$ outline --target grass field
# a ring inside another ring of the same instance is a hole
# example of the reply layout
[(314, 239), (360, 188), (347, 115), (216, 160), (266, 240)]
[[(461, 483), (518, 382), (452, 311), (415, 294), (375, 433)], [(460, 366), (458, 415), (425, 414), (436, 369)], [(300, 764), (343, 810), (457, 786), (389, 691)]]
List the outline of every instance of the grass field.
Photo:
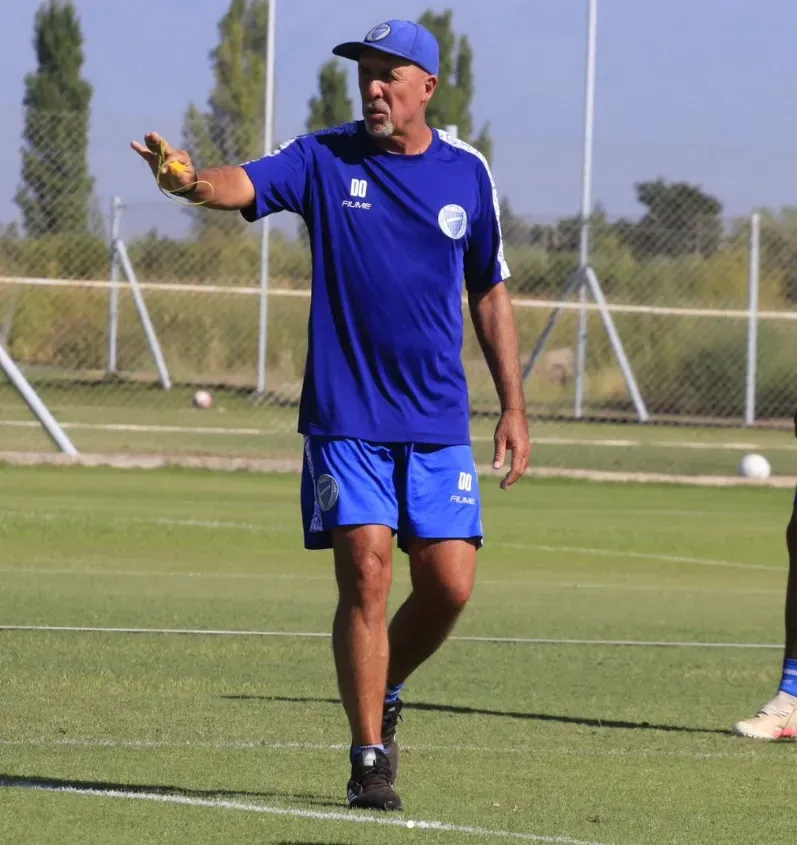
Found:
[[(294, 476), (0, 467), (0, 713), (0, 840), (5, 843), (194, 845), (198, 843), (481, 843), (507, 840), (610, 845), (778, 845), (793, 842), (794, 745), (753, 744), (730, 735), (729, 726), (769, 698), (778, 680), (785, 564), (782, 537), (791, 497), (786, 491), (610, 485), (526, 480), (511, 493), (501, 493), (493, 479), (483, 479), (487, 540), (474, 599), (450, 643), (409, 682), (400, 739), (405, 747), (398, 786), (408, 809), (402, 818), (350, 813), (344, 806), (347, 730), (337, 696), (327, 637), (335, 598), (329, 557), (301, 551)], [(7, 629), (11, 626), (258, 632), (273, 636)], [(397, 557), (394, 606), (408, 590), (405, 560)]]
[[(296, 432), (297, 408), (254, 403), (247, 396), (219, 392), (213, 409), (204, 412), (191, 408), (192, 390), (178, 387), (169, 392), (150, 387), (104, 385), (91, 387), (45, 388), (41, 394), (80, 452), (185, 455), (299, 459), (301, 448)], [(543, 468), (582, 469), (651, 473), (735, 475), (741, 458), (746, 452), (761, 451), (769, 458), (774, 475), (797, 476), (797, 444), (790, 429), (749, 429), (722, 427), (698, 427), (533, 420), (534, 465)], [(0, 451), (54, 451), (54, 446), (12, 388), (0, 385)], [(474, 445), (479, 462), (490, 463), (495, 419), (482, 417), (473, 420)]]

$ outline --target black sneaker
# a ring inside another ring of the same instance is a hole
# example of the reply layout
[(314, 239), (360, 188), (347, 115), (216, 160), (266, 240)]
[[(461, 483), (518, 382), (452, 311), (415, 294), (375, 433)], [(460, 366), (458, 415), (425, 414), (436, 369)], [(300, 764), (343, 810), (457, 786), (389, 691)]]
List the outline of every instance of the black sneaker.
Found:
[(384, 703), (381, 733), (381, 739), (390, 763), (394, 784), (398, 775), (400, 747), (396, 740), (396, 732), (403, 704), (398, 698), (394, 703)]
[(355, 808), (388, 811), (403, 810), (401, 799), (393, 789), (390, 763), (385, 753), (378, 749), (368, 748), (361, 752), (352, 763), (352, 772), (347, 788), (349, 806)]

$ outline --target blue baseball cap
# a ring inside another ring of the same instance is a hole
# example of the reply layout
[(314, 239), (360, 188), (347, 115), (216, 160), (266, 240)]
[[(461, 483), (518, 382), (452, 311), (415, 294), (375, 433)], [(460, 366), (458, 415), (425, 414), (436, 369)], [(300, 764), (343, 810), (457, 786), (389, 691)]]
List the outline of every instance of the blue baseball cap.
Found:
[(335, 47), (332, 52), (337, 56), (358, 61), (363, 51), (369, 48), (388, 54), (409, 60), (436, 77), (439, 72), (439, 45), (434, 35), (426, 28), (420, 24), (404, 20), (391, 20), (379, 24), (371, 29), (366, 35), (363, 41), (345, 42)]

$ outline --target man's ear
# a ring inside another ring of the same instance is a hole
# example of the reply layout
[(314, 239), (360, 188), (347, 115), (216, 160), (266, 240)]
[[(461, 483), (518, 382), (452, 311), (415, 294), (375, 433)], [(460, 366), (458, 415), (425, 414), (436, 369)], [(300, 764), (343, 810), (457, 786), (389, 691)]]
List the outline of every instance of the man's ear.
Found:
[(430, 101), (438, 85), (438, 77), (434, 76), (428, 76), (425, 81), (424, 89), (425, 88), (423, 100), (424, 104)]

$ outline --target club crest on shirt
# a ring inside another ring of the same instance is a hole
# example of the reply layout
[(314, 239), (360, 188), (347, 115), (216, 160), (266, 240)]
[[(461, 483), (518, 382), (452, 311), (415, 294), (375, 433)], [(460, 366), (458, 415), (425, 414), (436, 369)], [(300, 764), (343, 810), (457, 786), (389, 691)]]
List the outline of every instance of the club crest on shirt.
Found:
[(466, 234), (468, 220), (466, 211), (459, 205), (451, 204), (443, 207), (439, 214), (438, 220), (441, 230), (449, 237), (455, 240), (461, 239)]
[(337, 481), (330, 475), (326, 474), (322, 474), (318, 479), (316, 486), (316, 494), (319, 505), (322, 511), (326, 512), (332, 509), (338, 501), (339, 493), (339, 486)]
[(391, 29), (390, 25), (386, 23), (383, 23), (376, 26), (368, 32), (365, 38), (365, 42), (374, 42), (379, 41), (387, 37), (391, 33)]

